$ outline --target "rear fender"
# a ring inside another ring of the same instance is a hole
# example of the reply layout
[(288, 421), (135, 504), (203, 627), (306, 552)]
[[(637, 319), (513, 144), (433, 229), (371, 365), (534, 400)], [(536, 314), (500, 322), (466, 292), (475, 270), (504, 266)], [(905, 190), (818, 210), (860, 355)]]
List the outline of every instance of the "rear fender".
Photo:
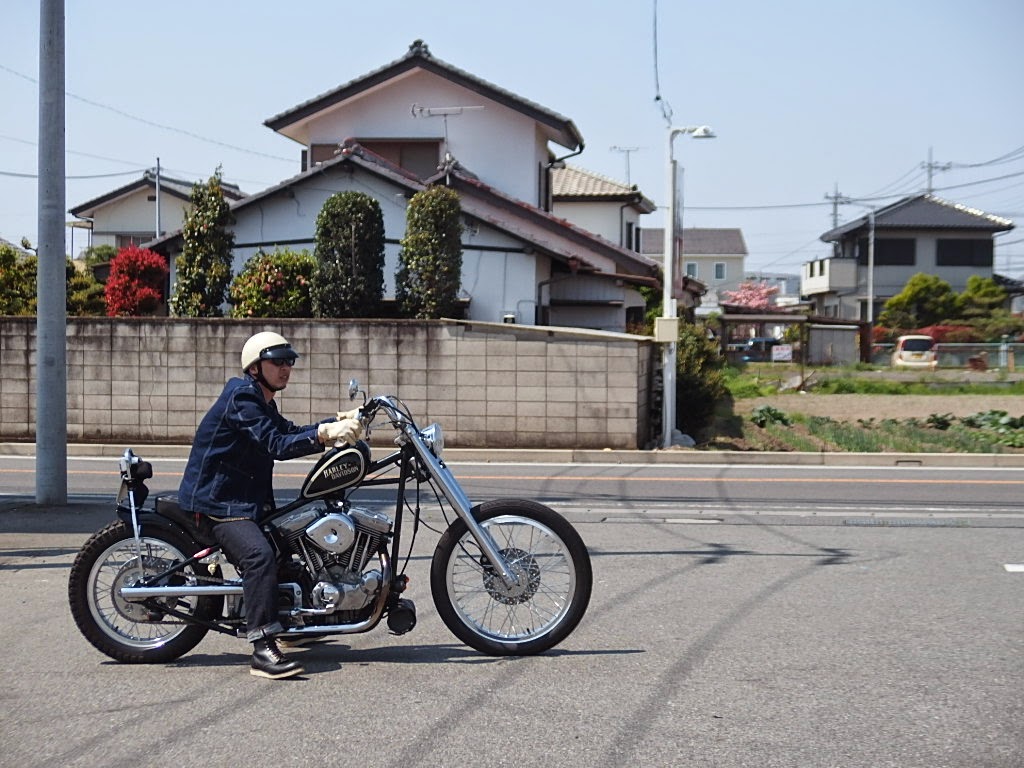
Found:
[[(187, 545), (191, 551), (185, 554), (191, 555), (215, 544), (211, 541), (207, 542), (200, 541), (197, 532), (187, 519), (177, 520), (170, 515), (161, 514), (151, 509), (136, 509), (136, 516), (140, 535), (145, 536), (165, 534), (175, 542)], [(117, 516), (131, 528), (133, 524), (131, 509), (120, 505), (117, 509)]]

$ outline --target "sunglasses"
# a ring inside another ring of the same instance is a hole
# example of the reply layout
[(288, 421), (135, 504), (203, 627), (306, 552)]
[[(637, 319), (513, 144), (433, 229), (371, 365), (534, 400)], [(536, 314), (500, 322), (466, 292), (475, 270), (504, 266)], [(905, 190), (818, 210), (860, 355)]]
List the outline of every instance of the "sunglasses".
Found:
[(279, 368), (284, 366), (293, 367), (296, 362), (296, 358), (286, 358), (282, 359), (270, 359), (267, 361), (273, 364), (274, 366)]

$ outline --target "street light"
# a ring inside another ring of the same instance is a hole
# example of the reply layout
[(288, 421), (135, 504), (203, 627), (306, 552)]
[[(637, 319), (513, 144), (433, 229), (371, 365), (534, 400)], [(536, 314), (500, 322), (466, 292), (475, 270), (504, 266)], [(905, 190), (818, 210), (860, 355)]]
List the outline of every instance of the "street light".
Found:
[(674, 140), (678, 135), (689, 134), (694, 138), (706, 139), (715, 138), (714, 132), (706, 125), (690, 127), (669, 127), (667, 137), (667, 164), (668, 170), (667, 193), (667, 216), (664, 229), (663, 308), (660, 328), (656, 328), (656, 341), (664, 342), (663, 355), (662, 447), (667, 448), (671, 447), (676, 413), (675, 391), (676, 371), (675, 363), (678, 329), (676, 302), (674, 297), (676, 224), (676, 167), (673, 149)]

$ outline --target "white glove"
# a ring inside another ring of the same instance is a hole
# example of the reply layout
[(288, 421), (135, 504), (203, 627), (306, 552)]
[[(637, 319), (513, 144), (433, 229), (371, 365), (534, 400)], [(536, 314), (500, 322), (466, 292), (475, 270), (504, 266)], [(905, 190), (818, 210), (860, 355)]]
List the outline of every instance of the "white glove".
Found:
[(348, 419), (358, 419), (360, 415), (360, 410), (358, 407), (348, 411), (339, 411), (337, 414), (337, 420), (342, 421)]
[(336, 447), (346, 444), (354, 444), (359, 438), (362, 432), (362, 424), (356, 419), (344, 419), (339, 421), (320, 424), (317, 431), (318, 437), (321, 443)]

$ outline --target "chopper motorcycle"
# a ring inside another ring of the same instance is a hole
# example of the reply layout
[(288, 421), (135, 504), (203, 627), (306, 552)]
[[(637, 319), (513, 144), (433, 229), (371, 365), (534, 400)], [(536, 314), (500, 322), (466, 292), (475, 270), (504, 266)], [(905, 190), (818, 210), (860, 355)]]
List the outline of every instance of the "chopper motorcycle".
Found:
[[(393, 634), (404, 634), (416, 626), (416, 605), (403, 595), (409, 582), (404, 572), (422, 521), (420, 498), (429, 491), (448, 523), (433, 552), (429, 579), (434, 606), (445, 625), (462, 643), (493, 656), (538, 654), (555, 646), (573, 631), (586, 613), (593, 582), (589, 554), (578, 532), (553, 509), (530, 500), (504, 499), (473, 505), (443, 459), (443, 432), (438, 423), (419, 429), (405, 405), (394, 396), (367, 397), (353, 380), (349, 388), (350, 400), (362, 393), (360, 418), (368, 432), (375, 419), (389, 422), (397, 433), (395, 451), (376, 461), (365, 442), (328, 449), (309, 472), (296, 498), (258, 521), (278, 555), (279, 618), (286, 631), (280, 638), (325, 637), (371, 631), (383, 621)], [(213, 539), (206, 518), (182, 511), (174, 495), (157, 495), (151, 508), (145, 507), (153, 467), (128, 448), (120, 459), (121, 486), (117, 499), (117, 520), (91, 536), (73, 561), (68, 584), (70, 608), (77, 627), (96, 649), (122, 663), (166, 663), (191, 651), (210, 630), (245, 638), (245, 619), (241, 580)], [(394, 516), (351, 503), (351, 494), (362, 487), (396, 485)], [(413, 522), (405, 563), (399, 566), (406, 516)]]

